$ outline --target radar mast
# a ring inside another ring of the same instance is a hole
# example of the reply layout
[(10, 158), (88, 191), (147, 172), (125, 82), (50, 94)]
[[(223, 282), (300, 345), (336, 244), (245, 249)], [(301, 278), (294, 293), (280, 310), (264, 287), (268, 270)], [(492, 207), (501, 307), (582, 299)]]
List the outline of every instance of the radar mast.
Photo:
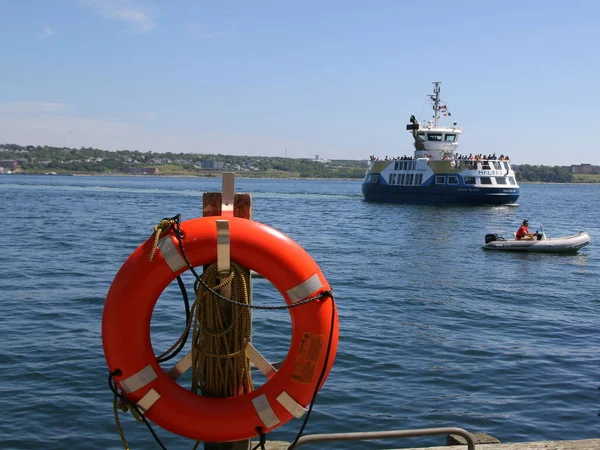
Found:
[(434, 93), (430, 95), (429, 96), (432, 101), (433, 101), (434, 119), (433, 125), (434, 127), (438, 127), (439, 117), (439, 111), (440, 95), (439, 97), (440, 90), (440, 86), (441, 82), (432, 82), (433, 85), (434, 83)]

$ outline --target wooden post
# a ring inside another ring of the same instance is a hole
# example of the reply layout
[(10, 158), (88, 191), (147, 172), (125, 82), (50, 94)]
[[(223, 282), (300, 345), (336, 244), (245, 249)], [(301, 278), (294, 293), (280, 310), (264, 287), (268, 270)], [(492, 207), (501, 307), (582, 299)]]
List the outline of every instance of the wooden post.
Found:
[[(223, 187), (222, 192), (206, 192), (203, 196), (203, 216), (225, 216), (224, 220), (226, 220), (226, 216), (231, 216), (249, 219), (252, 217), (251, 198), (250, 194), (246, 193), (234, 194), (234, 173), (223, 173)], [(250, 447), (250, 439), (240, 441), (221, 443), (204, 443), (204, 450), (248, 450)], [(250, 285), (249, 299), (251, 303), (251, 278)], [(233, 197), (233, 205), (230, 204)], [(231, 424), (232, 427), (236, 425)]]

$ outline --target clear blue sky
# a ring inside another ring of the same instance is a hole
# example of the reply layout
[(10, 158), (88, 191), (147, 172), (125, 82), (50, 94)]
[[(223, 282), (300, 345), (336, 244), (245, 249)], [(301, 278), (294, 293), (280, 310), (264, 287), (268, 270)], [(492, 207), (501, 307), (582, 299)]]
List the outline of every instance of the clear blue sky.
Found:
[(584, 163), (600, 164), (599, 147), (600, 1), (416, 1), (384, 0), (289, 1), (27, 0), (0, 0), (0, 143), (161, 151), (277, 156), (290, 157), (320, 157), (332, 159), (366, 159), (370, 154), (396, 156), (412, 153), (411, 135), (404, 128), (411, 114), (426, 120), (431, 112), (426, 96), (431, 92), (431, 81), (442, 81), (442, 97), (464, 132), (459, 153), (508, 153), (516, 164), (566, 165)]

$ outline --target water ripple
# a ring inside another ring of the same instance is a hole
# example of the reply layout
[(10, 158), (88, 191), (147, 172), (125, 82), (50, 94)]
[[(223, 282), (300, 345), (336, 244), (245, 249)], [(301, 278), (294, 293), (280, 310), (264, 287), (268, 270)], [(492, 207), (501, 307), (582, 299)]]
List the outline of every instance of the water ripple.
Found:
[[(594, 209), (586, 207), (600, 197), (600, 186), (523, 185), (519, 206), (466, 208), (367, 204), (360, 200), (360, 182), (329, 180), (242, 180), (236, 181), (238, 192), (252, 192), (255, 219), (283, 231), (303, 246), (319, 264), (333, 287), (340, 317), (340, 342), (335, 365), (316, 402), (306, 433), (342, 432), (451, 426), (487, 432), (506, 442), (597, 437), (600, 353), (600, 301), (597, 294), (600, 259), (597, 243), (600, 227)], [(122, 262), (150, 233), (159, 219), (181, 213), (185, 219), (201, 215), (201, 193), (221, 190), (219, 179), (99, 177), (0, 177), (0, 212), (15, 224), (4, 231), (0, 277), (2, 318), (0, 322), (0, 405), (7, 414), (0, 424), (3, 449), (122, 448), (115, 426), (101, 339), (101, 319), (105, 295)], [(486, 232), (512, 232), (524, 216), (556, 237), (584, 229), (592, 235), (592, 243), (577, 255), (502, 254), (480, 250)], [(288, 350), (291, 323), (288, 311), (259, 311), (253, 317), (253, 340), (273, 362), (284, 358)], [(176, 284), (166, 289), (155, 309), (151, 327), (152, 346), (165, 350), (181, 332), (183, 307)], [(443, 437), (333, 445), (327, 448), (373, 448), (444, 445)], [(145, 427), (124, 416), (123, 427), (134, 448), (156, 448)], [(280, 294), (264, 279), (254, 283), (254, 303), (280, 304)], [(268, 435), (272, 439), (292, 440), (301, 424), (294, 420)], [(157, 429), (169, 449), (192, 448), (193, 442)]]

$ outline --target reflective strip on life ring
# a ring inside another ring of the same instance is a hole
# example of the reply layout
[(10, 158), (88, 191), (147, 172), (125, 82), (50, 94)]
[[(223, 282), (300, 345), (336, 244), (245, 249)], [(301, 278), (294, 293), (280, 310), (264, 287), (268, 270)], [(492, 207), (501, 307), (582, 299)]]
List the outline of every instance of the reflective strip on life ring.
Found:
[[(153, 308), (162, 292), (175, 278), (188, 269), (181, 254), (176, 236), (172, 232), (162, 238), (152, 261), (147, 260), (154, 241), (152, 237), (138, 247), (127, 259), (117, 274), (107, 295), (102, 322), (103, 348), (110, 372), (120, 371), (120, 375), (113, 377), (126, 397), (145, 411), (145, 416), (160, 426), (179, 435), (204, 442), (227, 442), (248, 439), (257, 435), (257, 426), (265, 433), (295, 417), (300, 417), (311, 400), (323, 369), (325, 380), (334, 362), (338, 341), (338, 321), (332, 298), (327, 297), (290, 309), (292, 334), (288, 354), (280, 368), (272, 373), (263, 386), (247, 394), (226, 398), (210, 398), (195, 394), (177, 384), (175, 380), (188, 362), (184, 361), (167, 373), (159, 366), (151, 345), (150, 325)], [(331, 289), (317, 264), (303, 248), (287, 236), (268, 226), (248, 219), (228, 217), (230, 231), (230, 252), (231, 260), (262, 275), (276, 287), (289, 305)], [(181, 223), (184, 249), (193, 268), (217, 261), (217, 232), (216, 221), (224, 218), (216, 216), (194, 219)], [(331, 340), (330, 352), (326, 362), (326, 353)]]

